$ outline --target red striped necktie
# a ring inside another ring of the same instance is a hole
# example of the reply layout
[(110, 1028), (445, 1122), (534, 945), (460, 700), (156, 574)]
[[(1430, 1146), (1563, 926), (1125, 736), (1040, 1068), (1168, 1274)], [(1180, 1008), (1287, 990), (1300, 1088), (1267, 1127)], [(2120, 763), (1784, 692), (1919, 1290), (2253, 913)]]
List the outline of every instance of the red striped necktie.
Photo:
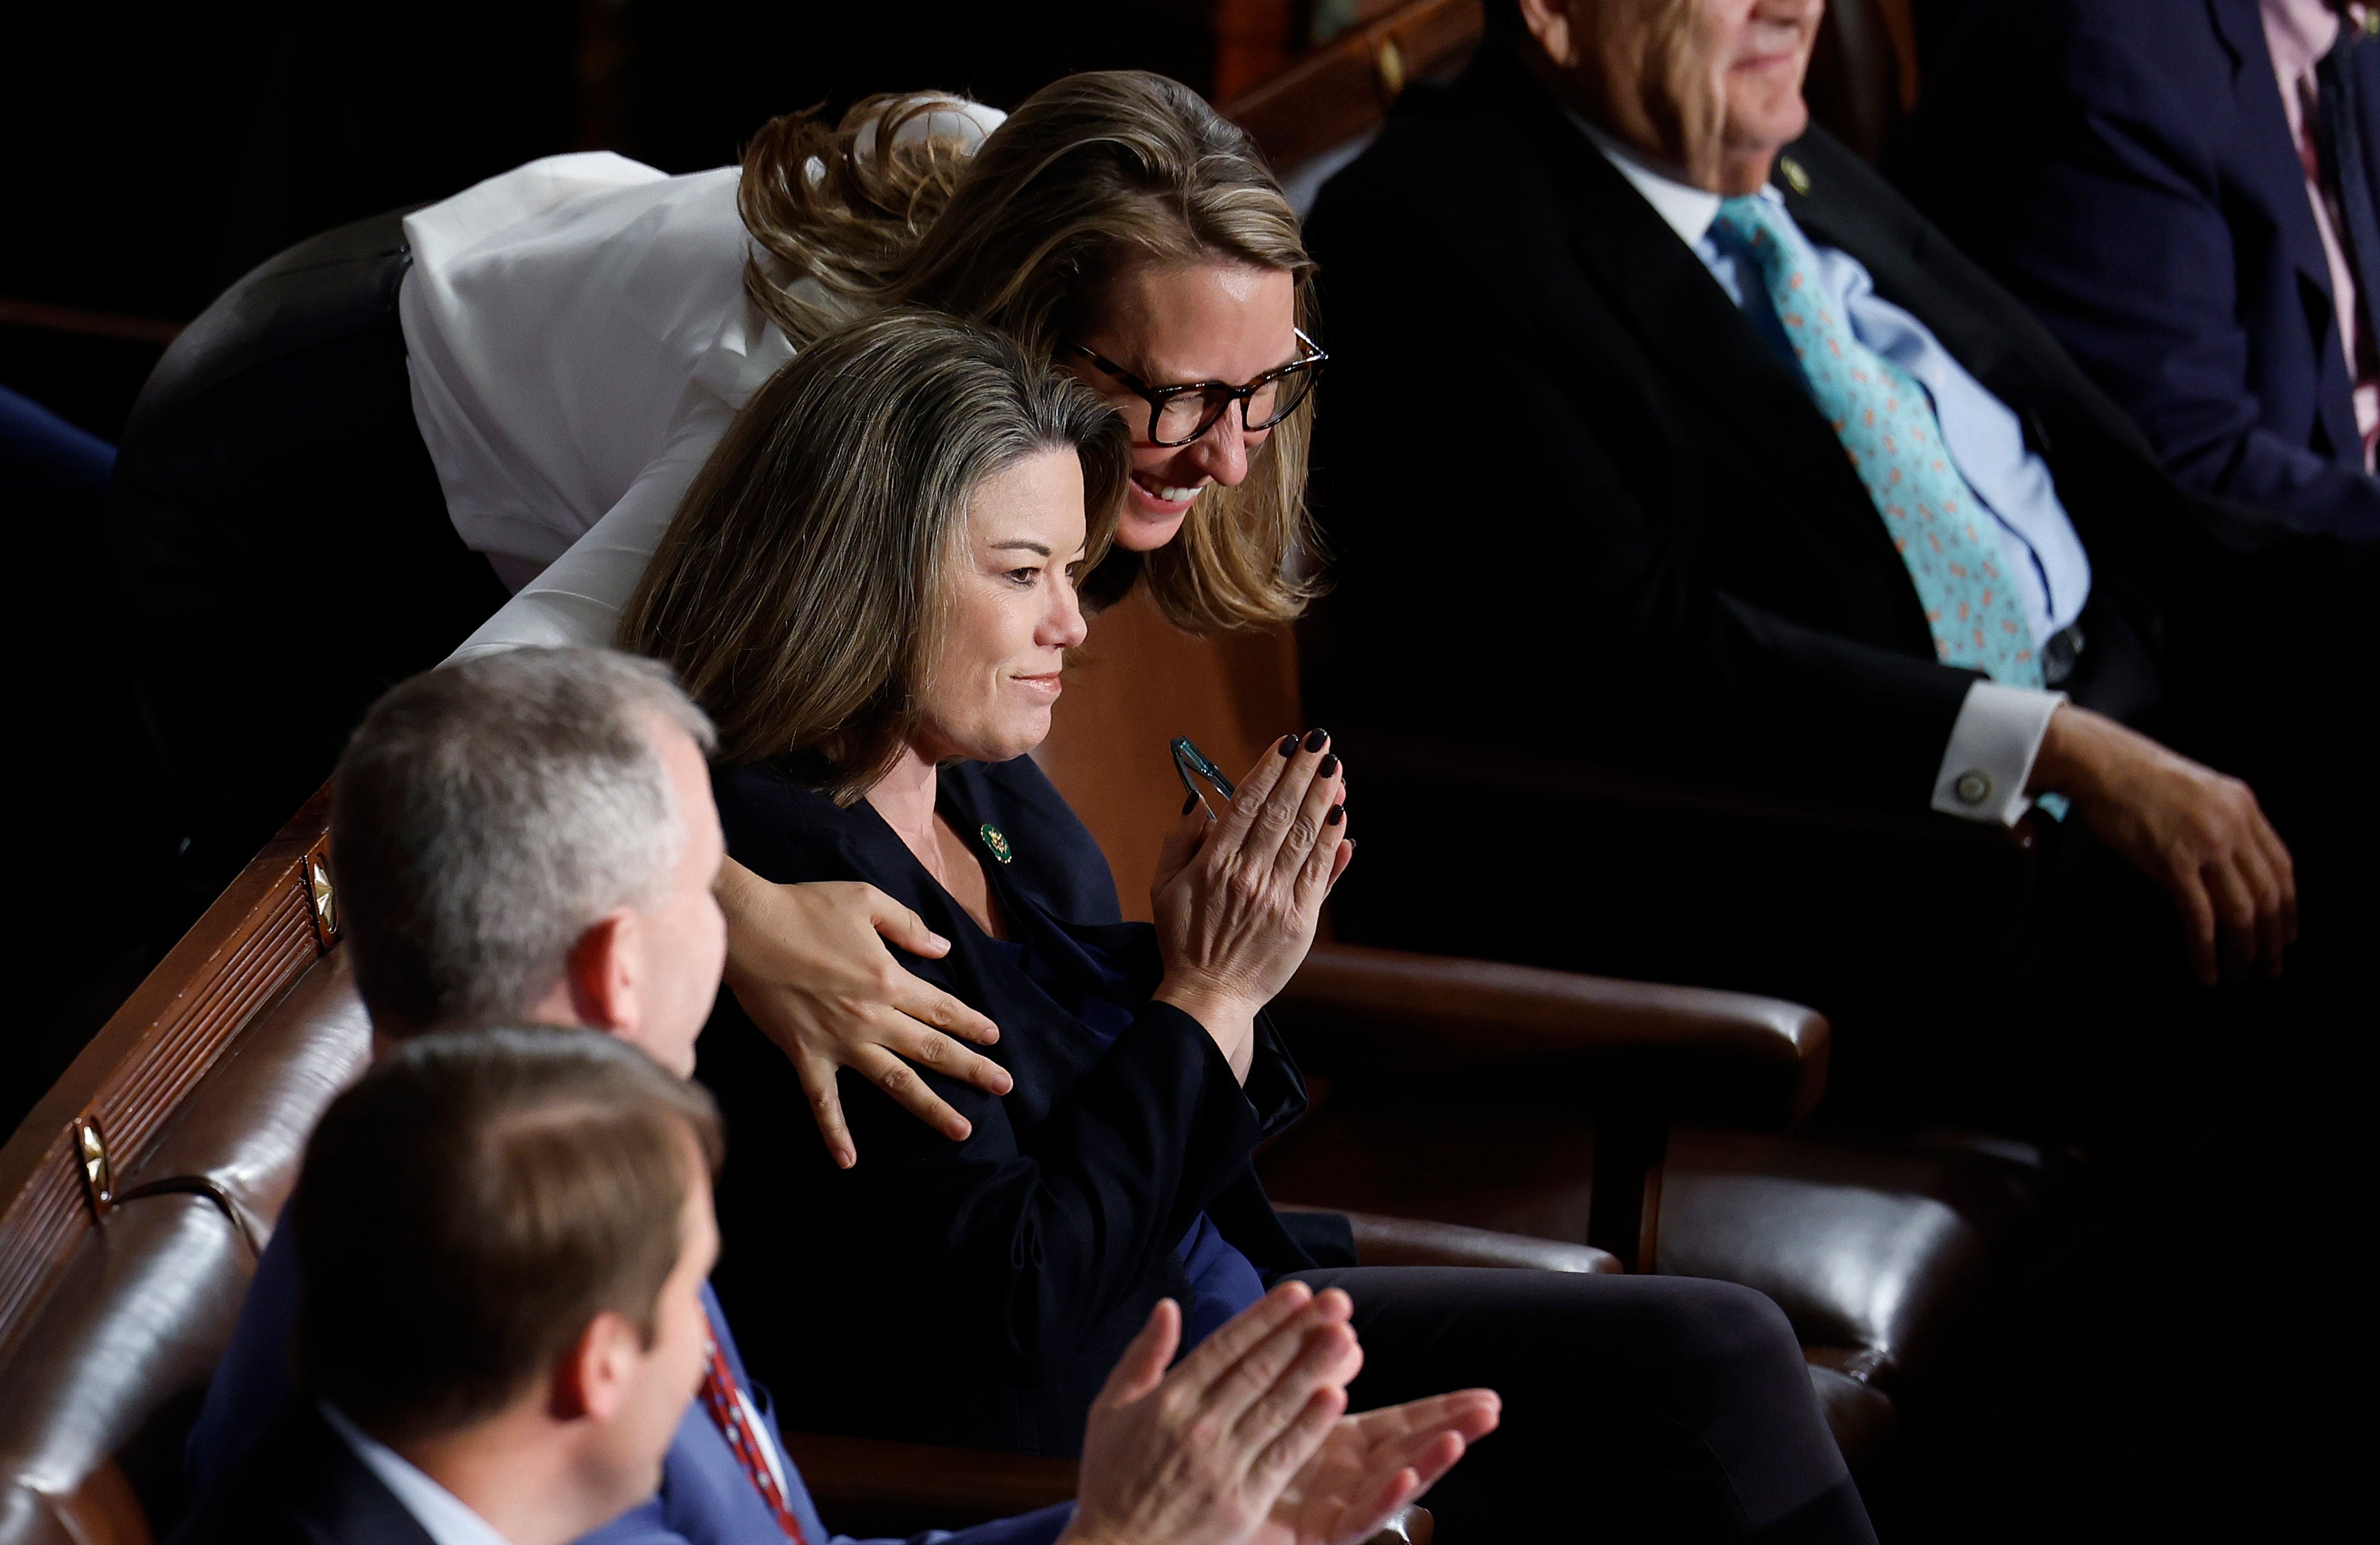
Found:
[(713, 1338), (709, 1344), (709, 1362), (698, 1395), (737, 1462), (773, 1515), (788, 1539), (798, 1545), (805, 1545), (804, 1537), (787, 1497), (760, 1446), (766, 1441), (755, 1428), (749, 1412), (755, 1408), (746, 1404), (722, 1348)]

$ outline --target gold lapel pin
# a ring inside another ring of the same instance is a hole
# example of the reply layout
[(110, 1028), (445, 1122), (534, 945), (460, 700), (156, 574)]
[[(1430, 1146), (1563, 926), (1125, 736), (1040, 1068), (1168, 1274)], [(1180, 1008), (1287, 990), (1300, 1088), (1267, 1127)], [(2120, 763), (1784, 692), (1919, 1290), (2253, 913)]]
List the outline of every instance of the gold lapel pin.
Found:
[(984, 823), (979, 828), (979, 837), (997, 862), (1002, 864), (1011, 863), (1014, 853), (1005, 836), (997, 827), (990, 823)]
[(1791, 156), (1780, 157), (1779, 164), (1780, 173), (1791, 190), (1797, 195), (1807, 196), (1811, 187), (1809, 175), (1800, 163)]

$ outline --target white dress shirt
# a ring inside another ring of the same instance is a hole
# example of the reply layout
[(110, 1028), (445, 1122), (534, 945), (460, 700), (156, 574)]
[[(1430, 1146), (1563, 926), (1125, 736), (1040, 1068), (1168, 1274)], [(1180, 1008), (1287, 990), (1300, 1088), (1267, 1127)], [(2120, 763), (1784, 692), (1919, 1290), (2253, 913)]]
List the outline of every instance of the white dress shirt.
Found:
[(509, 1541), (476, 1512), (415, 1466), (360, 1430), (327, 1401), (321, 1401), (317, 1407), (325, 1421), (372, 1474), (382, 1483), (437, 1545), (510, 1545)]
[[(2020, 419), (1961, 366), (1915, 317), (1876, 295), (1868, 271), (1848, 253), (1814, 242), (1824, 290), (1838, 296), (1856, 337), (1905, 370), (1928, 392), (1954, 464), (1997, 524), (2009, 571), (2017, 575), (2024, 611), (2035, 639), (2044, 642), (2079, 619), (2088, 597), (2092, 575), (2087, 554), (2058, 499), (2046, 465), (2024, 445)], [(1931, 808), (1961, 818), (2014, 824), (2034, 803), (2024, 791), (2051, 715), (2066, 694), (1977, 681), (1967, 693), (1937, 767)], [(1722, 196), (1670, 178), (1575, 114), (1572, 121), (1695, 254), (1756, 327), (1782, 337), (1761, 284), (1743, 284), (1732, 251), (1713, 237)], [(1782, 201), (1770, 187), (1762, 196)]]
[[(611, 645), (619, 616), (693, 479), (738, 410), (795, 350), (743, 290), (744, 263), (756, 251), (736, 211), (737, 167), (673, 177), (608, 151), (552, 156), (492, 178), (405, 219), (413, 261), (398, 294), (415, 414), (457, 532), (517, 593), (456, 652), (456, 658), (522, 645)], [(963, 103), (905, 125), (904, 138), (950, 134), (976, 145), (1005, 115)]]

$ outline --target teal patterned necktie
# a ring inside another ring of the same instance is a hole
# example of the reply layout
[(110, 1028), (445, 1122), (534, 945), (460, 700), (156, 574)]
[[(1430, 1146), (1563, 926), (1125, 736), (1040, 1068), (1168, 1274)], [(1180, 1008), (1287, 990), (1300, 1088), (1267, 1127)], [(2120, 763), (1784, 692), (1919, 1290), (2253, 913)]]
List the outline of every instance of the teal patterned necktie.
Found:
[(2003, 555), (1993, 523), (1952, 464), (1927, 394), (1894, 363), (1859, 341), (1833, 300), (1822, 293), (1815, 255), (1780, 206), (1760, 196), (1725, 199), (1715, 223), (1740, 241), (1756, 265), (1811, 392), (1842, 443), (1902, 558), (1930, 625), (1938, 658), (1954, 666), (1982, 670), (1998, 683), (2037, 688), (2044, 684), (2037, 651), (2015, 584), (2003, 572)]

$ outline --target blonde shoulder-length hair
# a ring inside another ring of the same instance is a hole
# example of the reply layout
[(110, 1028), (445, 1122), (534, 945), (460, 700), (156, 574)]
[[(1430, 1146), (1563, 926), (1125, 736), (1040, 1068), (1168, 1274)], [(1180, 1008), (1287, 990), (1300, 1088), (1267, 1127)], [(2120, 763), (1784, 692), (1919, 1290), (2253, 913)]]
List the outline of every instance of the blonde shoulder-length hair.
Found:
[(1088, 388), (995, 330), (936, 313), (901, 309), (877, 313), (815, 340), (754, 394), (699, 472), (631, 599), (619, 631), (621, 646), (665, 661), (717, 725), (720, 760), (741, 766), (807, 752), (825, 771), (812, 781), (847, 806), (887, 772), (917, 730), (972, 496), (982, 482), (1042, 450), (1074, 451), (1085, 481), (1086, 565), (1097, 563), (1111, 539), (1130, 468), (1129, 436), (1118, 416)]
[[(833, 129), (805, 114), (770, 122), (746, 150), (739, 195), (741, 217), (759, 248), (746, 270), (747, 293), (800, 347), (856, 310), (899, 305), (926, 306), (991, 324), (1050, 360), (1086, 335), (1113, 277), (1132, 265), (1225, 261), (1293, 275), (1298, 325), (1313, 332), (1313, 270), (1293, 210), (1251, 139), (1183, 84), (1144, 71), (1075, 74), (1034, 94), (970, 155), (950, 137), (900, 131), (952, 106), (941, 97), (877, 98), (856, 104)], [(1317, 590), (1306, 575), (1319, 554), (1305, 501), (1313, 396), (1254, 455), (1245, 482), (1201, 494), (1173, 543), (1146, 555), (1117, 550), (1084, 585), (1087, 604), (1110, 604), (1144, 579), (1158, 607), (1177, 625), (1202, 634), (1272, 626), (1296, 619)]]

